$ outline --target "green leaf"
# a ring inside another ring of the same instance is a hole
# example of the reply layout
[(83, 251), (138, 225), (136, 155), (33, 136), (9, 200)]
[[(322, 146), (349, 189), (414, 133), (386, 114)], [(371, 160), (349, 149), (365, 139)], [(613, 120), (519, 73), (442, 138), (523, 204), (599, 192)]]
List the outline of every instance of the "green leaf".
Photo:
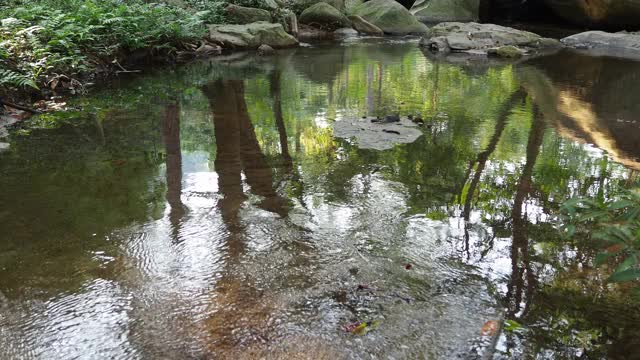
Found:
[(594, 260), (594, 265), (599, 266), (603, 264), (607, 261), (609, 257), (613, 255), (612, 253), (607, 252), (598, 253)]
[(640, 278), (640, 269), (632, 268), (634, 269), (628, 269), (620, 272), (616, 272), (610, 276), (608, 280), (611, 282), (622, 282), (635, 280)]
[(612, 210), (616, 210), (632, 206), (635, 204), (633, 202), (625, 199), (621, 200), (619, 200), (612, 203), (607, 207)]
[(505, 320), (504, 325), (504, 329), (505, 331), (512, 332), (522, 327), (522, 325), (516, 321), (514, 320)]
[(618, 273), (628, 269), (637, 263), (637, 260), (635, 255), (629, 255), (616, 269), (616, 273)]

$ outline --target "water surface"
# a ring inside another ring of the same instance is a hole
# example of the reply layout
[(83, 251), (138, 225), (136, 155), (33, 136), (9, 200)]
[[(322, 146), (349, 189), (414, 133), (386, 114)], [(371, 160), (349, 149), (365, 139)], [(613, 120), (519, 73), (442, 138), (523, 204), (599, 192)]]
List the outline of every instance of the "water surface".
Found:
[[(580, 240), (559, 237), (559, 206), (573, 195), (607, 198), (635, 182), (640, 164), (639, 123), (640, 63), (566, 53), (514, 64), (487, 64), (466, 59), (444, 61), (422, 53), (412, 41), (367, 40), (338, 45), (302, 48), (263, 58), (243, 53), (128, 80), (74, 101), (72, 112), (42, 115), (12, 132), (10, 150), (0, 154), (0, 357), (52, 359), (221, 358), (478, 358), (493, 354), (499, 358), (624, 358), (640, 353), (640, 309), (623, 288), (606, 284), (607, 271), (591, 264), (598, 249)], [(421, 114), (426, 123), (417, 142), (385, 151), (361, 150), (353, 141), (333, 138), (333, 123), (392, 113)], [(486, 321), (507, 319), (523, 325), (514, 331), (501, 331), (494, 339), (479, 334)], [(379, 326), (365, 335), (350, 334), (343, 327), (361, 321), (377, 321)]]

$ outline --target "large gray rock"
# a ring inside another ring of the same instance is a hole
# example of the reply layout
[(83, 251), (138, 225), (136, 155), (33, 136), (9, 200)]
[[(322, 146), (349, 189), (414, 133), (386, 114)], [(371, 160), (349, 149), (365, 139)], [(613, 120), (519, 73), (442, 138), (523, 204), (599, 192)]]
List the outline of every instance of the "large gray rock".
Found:
[(479, 20), (479, 12), (480, 0), (417, 0), (412, 7), (410, 11), (419, 21), (427, 23), (432, 23), (456, 21), (464, 22), (475, 21)]
[(447, 22), (439, 24), (431, 28), (425, 36), (419, 41), (421, 46), (437, 52), (465, 52), (484, 55), (490, 52), (500, 53), (494, 50), (507, 46), (512, 46), (521, 49), (523, 54), (527, 54), (553, 48), (559, 48), (563, 45), (557, 40), (542, 37), (533, 33), (492, 24)]
[(574, 23), (587, 26), (604, 25), (622, 27), (627, 27), (640, 28), (640, 0), (544, 0), (556, 14)]
[(324, 2), (320, 2), (304, 10), (300, 16), (299, 21), (301, 23), (317, 27), (322, 29), (333, 30), (341, 28), (350, 27), (351, 23), (344, 14), (332, 6)]
[(371, 0), (358, 6), (353, 10), (353, 14), (361, 17), (378, 27), (386, 33), (394, 35), (419, 34), (425, 33), (428, 28), (414, 17), (405, 7), (393, 0)]
[(297, 39), (284, 31), (282, 25), (264, 22), (256, 22), (251, 24), (241, 25), (211, 25), (209, 29), (210, 31), (209, 37), (211, 41), (225, 48), (242, 48), (257, 49), (260, 45), (265, 44), (275, 48), (293, 47), (298, 45)]
[(232, 4), (230, 4), (226, 7), (227, 17), (230, 23), (237, 24), (247, 24), (255, 22), (262, 21), (271, 22), (272, 18), (269, 12), (265, 10), (254, 8), (240, 6)]
[(640, 59), (640, 34), (636, 33), (628, 33), (624, 32), (616, 33), (611, 33), (600, 31), (588, 31), (564, 38), (560, 41), (568, 46), (580, 49), (585, 50), (595, 55), (606, 55), (636, 59)]
[(362, 34), (381, 36), (385, 33), (378, 27), (372, 24), (361, 17), (356, 15), (351, 15), (353, 16), (349, 16), (349, 19), (352, 23), (353, 28)]

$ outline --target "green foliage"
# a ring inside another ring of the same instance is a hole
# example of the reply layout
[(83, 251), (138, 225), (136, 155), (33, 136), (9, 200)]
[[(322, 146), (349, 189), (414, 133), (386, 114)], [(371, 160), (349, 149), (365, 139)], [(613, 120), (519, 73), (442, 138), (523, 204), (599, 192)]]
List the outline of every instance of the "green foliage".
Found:
[(228, 22), (225, 9), (228, 3), (229, 2), (221, 1), (199, 0), (190, 0), (189, 3), (192, 7), (198, 11), (196, 14), (203, 22), (210, 24), (223, 24)]
[(12, 71), (12, 70), (0, 68), (0, 86), (12, 87), (23, 88), (30, 87), (34, 88), (38, 88), (34, 81), (28, 77), (22, 74)]
[(3, 62), (3, 86), (23, 87), (46, 82), (48, 75), (63, 74), (74, 76), (85, 74), (99, 68), (110, 68), (114, 61), (120, 61), (133, 51), (145, 51), (151, 53), (171, 53), (183, 47), (185, 43), (196, 40), (203, 35), (205, 29), (200, 18), (180, 8), (165, 4), (147, 3), (137, 0), (105, 0), (101, 1), (83, 0), (42, 0), (25, 2), (14, 7), (2, 9), (0, 17), (6, 20), (0, 28), (0, 56), (8, 60)]
[(638, 259), (640, 255), (640, 187), (635, 189), (623, 191), (618, 197), (606, 200), (596, 200), (588, 198), (575, 198), (568, 201), (562, 207), (566, 221), (565, 232), (568, 236), (582, 235), (603, 243), (607, 250), (598, 254), (594, 262), (597, 266), (607, 262), (616, 262), (615, 272), (608, 279), (612, 282), (622, 282), (640, 279), (640, 268), (638, 268)]

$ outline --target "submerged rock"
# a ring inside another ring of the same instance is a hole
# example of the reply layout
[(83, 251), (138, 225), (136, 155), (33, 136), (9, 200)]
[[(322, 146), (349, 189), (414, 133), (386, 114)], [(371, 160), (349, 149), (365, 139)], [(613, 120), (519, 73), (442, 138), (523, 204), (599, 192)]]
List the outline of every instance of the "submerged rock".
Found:
[(417, 0), (411, 8), (410, 12), (421, 22), (432, 23), (452, 21), (458, 21), (462, 22), (477, 21), (479, 18), (479, 12), (480, 0)]
[(272, 20), (271, 14), (267, 11), (262, 9), (253, 8), (240, 6), (232, 4), (229, 4), (226, 8), (227, 16), (230, 22), (234, 24), (247, 24), (255, 22), (262, 21), (271, 22)]
[(347, 38), (356, 37), (358, 36), (358, 32), (352, 28), (341, 28), (334, 31), (334, 35), (337, 37), (342, 38)]
[[(561, 43), (555, 39), (545, 38), (533, 33), (502, 26), (491, 24), (448, 22), (439, 24), (431, 28), (427, 34), (420, 40), (420, 46), (427, 48), (435, 52), (464, 52), (481, 55), (487, 55), (490, 51), (494, 53), (502, 53), (506, 55), (513, 55), (518, 51), (523, 55), (544, 50), (563, 47)], [(510, 46), (510, 48), (499, 49), (506, 46)]]
[(378, 27), (372, 24), (361, 17), (356, 15), (353, 15), (348, 17), (352, 24), (353, 28), (360, 33), (368, 35), (383, 36), (384, 32)]
[(266, 55), (272, 55), (275, 51), (271, 46), (264, 44), (262, 44), (258, 49), (258, 54), (263, 56)]
[(306, 25), (302, 24), (299, 28), (298, 39), (301, 41), (305, 41), (324, 40), (333, 39), (335, 36), (333, 32), (328, 31), (316, 28)]
[(350, 27), (351, 23), (344, 14), (342, 14), (339, 10), (328, 4), (323, 2), (320, 2), (304, 10), (300, 16), (299, 21), (300, 23), (318, 27), (322, 29), (333, 30), (340, 28)]
[(363, 149), (384, 150), (390, 149), (397, 144), (405, 144), (415, 142), (423, 133), (419, 130), (418, 125), (407, 118), (403, 117), (397, 121), (387, 122), (372, 122), (373, 118), (366, 118), (355, 120), (345, 120), (334, 122), (333, 132), (335, 137), (347, 139), (355, 139), (358, 147)]
[(517, 47), (511, 45), (502, 46), (494, 49), (490, 49), (488, 52), (489, 55), (505, 58), (519, 58), (524, 56), (525, 52), (521, 49)]
[(8, 136), (9, 134), (8, 128), (12, 125), (22, 120), (20, 116), (10, 116), (12, 115), (4, 114), (0, 113), (0, 139), (1, 139)]
[(565, 45), (579, 49), (586, 50), (595, 55), (607, 55), (635, 59), (640, 59), (640, 34), (623, 32), (615, 33), (611, 33), (600, 31), (589, 31), (567, 37), (561, 40)]
[(546, 4), (559, 16), (577, 24), (589, 26), (600, 25), (622, 27), (629, 27), (640, 28), (640, 0), (545, 0)]
[(195, 53), (196, 57), (201, 57), (201, 58), (220, 55), (222, 53), (222, 49), (220, 46), (203, 43), (202, 45), (195, 50)]
[(296, 38), (285, 32), (282, 25), (264, 22), (256, 22), (251, 24), (241, 25), (213, 25), (209, 27), (210, 33), (209, 37), (212, 42), (227, 48), (239, 48), (256, 49), (263, 44), (268, 45), (274, 48), (280, 48), (293, 47), (299, 44)]
[(405, 7), (393, 0), (371, 0), (358, 6), (353, 9), (353, 14), (361, 17), (379, 28), (385, 33), (394, 35), (421, 34), (425, 33), (428, 29), (425, 25), (418, 21)]

